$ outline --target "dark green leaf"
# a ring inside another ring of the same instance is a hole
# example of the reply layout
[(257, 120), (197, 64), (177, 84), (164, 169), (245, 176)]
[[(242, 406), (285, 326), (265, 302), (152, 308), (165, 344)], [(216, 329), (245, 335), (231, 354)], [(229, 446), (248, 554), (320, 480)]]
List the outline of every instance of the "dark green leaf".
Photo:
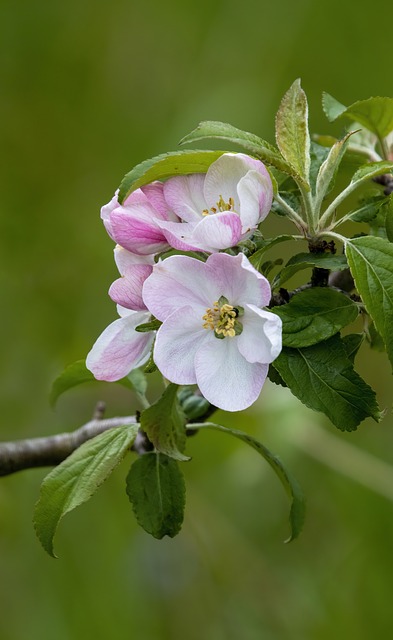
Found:
[(53, 546), (53, 539), (59, 523), (63, 516), (90, 498), (101, 484), (106, 480), (123, 458), (134, 442), (139, 425), (133, 424), (110, 429), (84, 443), (67, 458), (47, 475), (41, 486), (40, 498), (35, 507), (34, 524), (37, 535), (43, 547), (49, 555), (55, 557)]
[(365, 100), (358, 101), (347, 107), (338, 102), (328, 94), (324, 94), (323, 101), (324, 109), (327, 116), (330, 121), (334, 121), (338, 118), (345, 117), (363, 126), (374, 133), (379, 138), (385, 138), (393, 129), (393, 99), (388, 97), (372, 97)]
[(342, 341), (346, 354), (348, 358), (353, 364), (358, 351), (365, 338), (365, 333), (357, 333), (355, 334), (349, 334), (343, 337)]
[(163, 180), (176, 175), (183, 175), (195, 173), (205, 173), (211, 164), (222, 155), (225, 151), (188, 150), (186, 151), (179, 151), (162, 154), (139, 164), (126, 174), (121, 183), (119, 189), (118, 201), (121, 205), (127, 197), (135, 190), (156, 180)]
[(364, 236), (347, 241), (345, 250), (353, 278), (357, 289), (369, 313), (375, 324), (377, 330), (383, 338), (390, 361), (393, 366), (393, 244), (384, 239), (370, 236)]
[(183, 476), (176, 461), (162, 454), (153, 452), (142, 455), (133, 463), (127, 478), (127, 493), (137, 520), (141, 527), (155, 538), (160, 539), (165, 536), (174, 537), (179, 533), (183, 520), (185, 501), (185, 485)]
[(293, 240), (293, 236), (284, 234), (276, 237), (263, 240), (264, 239), (259, 240), (259, 249), (254, 253), (250, 256), (249, 260), (256, 270), (259, 270), (263, 261), (265, 252), (275, 245), (286, 241)]
[(275, 370), (272, 364), (269, 365), (268, 373), (268, 377), (271, 382), (275, 384), (283, 387), (287, 387), (287, 386), (281, 377), (276, 369)]
[(182, 453), (185, 447), (186, 439), (185, 426), (186, 420), (185, 416), (180, 407), (177, 395), (178, 385), (170, 383), (166, 388), (163, 394), (157, 402), (142, 412), (140, 420), (141, 427), (146, 433), (149, 439), (158, 451), (178, 460), (182, 461), (190, 459)]
[(300, 399), (302, 403), (316, 411), (323, 412), (332, 422), (336, 427), (344, 431), (354, 431), (362, 420), (370, 416), (379, 421), (381, 416), (376, 400), (375, 393), (354, 370), (351, 362), (348, 358), (344, 347), (338, 335), (322, 343), (300, 349), (284, 348), (273, 364), (293, 394)]
[(135, 328), (136, 331), (141, 332), (148, 332), (157, 330), (160, 326), (161, 326), (162, 322), (156, 319), (155, 319), (150, 322), (141, 324), (136, 327)]
[[(54, 381), (52, 387), (50, 395), (50, 402), (52, 406), (55, 406), (57, 399), (67, 390), (84, 383), (89, 382), (96, 381), (96, 379), (90, 371), (86, 367), (85, 360), (79, 360), (68, 366), (64, 370)], [(133, 389), (133, 385), (126, 377), (116, 382), (129, 389)]]
[(276, 141), (281, 153), (290, 166), (294, 168), (296, 173), (301, 177), (305, 186), (309, 185), (310, 157), (310, 140), (308, 128), (308, 110), (307, 99), (305, 94), (301, 87), (299, 78), (292, 85), (283, 98), (276, 116)]
[(181, 140), (179, 144), (186, 144), (204, 139), (217, 139), (229, 141), (241, 146), (254, 156), (266, 163), (272, 165), (284, 173), (294, 173), (292, 168), (283, 158), (276, 147), (255, 135), (251, 133), (243, 131), (229, 124), (215, 121), (204, 121), (199, 124), (197, 128), (190, 133)]
[(357, 209), (349, 213), (346, 217), (351, 220), (357, 222), (371, 222), (377, 216), (381, 209), (390, 197), (383, 196), (377, 195), (362, 201), (360, 208)]
[(273, 312), (280, 316), (283, 322), (283, 330), (282, 337), (284, 347), (307, 347), (327, 339), (334, 335), (342, 328), (354, 321), (358, 315), (358, 307), (350, 298), (339, 292), (329, 288), (314, 287), (300, 292), (293, 296), (288, 304), (272, 308)]
[(214, 423), (207, 422), (195, 425), (191, 425), (190, 428), (207, 429), (217, 430), (233, 436), (241, 440), (256, 450), (269, 464), (280, 480), (285, 490), (292, 500), (290, 514), (291, 535), (286, 542), (290, 542), (298, 537), (304, 525), (305, 513), (305, 502), (303, 493), (297, 481), (284, 466), (280, 459), (271, 453), (266, 447), (253, 437), (241, 431), (234, 429), (230, 429)]
[(289, 279), (299, 271), (308, 268), (316, 267), (320, 268), (336, 270), (342, 270), (348, 267), (345, 256), (341, 254), (337, 255), (333, 255), (329, 253), (324, 254), (314, 253), (299, 253), (292, 257), (281, 271), (277, 275), (273, 281), (272, 288), (280, 287)]
[(393, 199), (392, 194), (388, 198), (385, 207), (385, 226), (386, 230), (387, 238), (393, 244)]

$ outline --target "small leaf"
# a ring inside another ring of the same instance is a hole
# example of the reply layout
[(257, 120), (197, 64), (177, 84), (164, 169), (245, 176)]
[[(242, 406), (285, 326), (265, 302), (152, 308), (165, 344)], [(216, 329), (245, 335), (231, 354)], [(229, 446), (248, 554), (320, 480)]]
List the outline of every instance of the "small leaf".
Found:
[(393, 366), (393, 244), (384, 239), (370, 236), (364, 236), (347, 241), (345, 249), (348, 261), (355, 284), (369, 314), (373, 320), (377, 330), (383, 338), (390, 361)]
[(317, 253), (304, 253), (306, 252), (297, 254), (291, 258), (280, 272), (275, 278), (272, 284), (272, 288), (276, 288), (280, 287), (288, 280), (299, 271), (307, 268), (314, 267), (336, 270), (342, 270), (348, 267), (346, 259), (343, 254), (335, 255), (328, 253), (321, 254)]
[(147, 390), (147, 381), (145, 376), (141, 369), (133, 369), (127, 376), (130, 381), (133, 388), (138, 395), (144, 396)]
[(314, 410), (325, 414), (338, 429), (345, 431), (354, 431), (362, 420), (370, 416), (376, 421), (380, 421), (381, 415), (376, 401), (375, 392), (367, 384), (354, 370), (351, 362), (346, 355), (345, 349), (338, 335), (324, 342), (300, 349), (285, 347), (273, 364), (293, 394), (300, 399), (302, 403)]
[(150, 322), (141, 324), (136, 327), (135, 328), (136, 331), (141, 332), (148, 332), (157, 330), (160, 326), (161, 326), (162, 322), (156, 319), (155, 319)]
[(121, 205), (127, 197), (135, 190), (156, 180), (163, 180), (176, 175), (183, 175), (195, 173), (205, 173), (211, 164), (222, 155), (225, 151), (192, 150), (165, 153), (143, 162), (134, 167), (130, 172), (126, 174), (121, 183), (119, 189), (118, 201)]
[(379, 138), (385, 138), (393, 129), (393, 99), (388, 97), (372, 97), (365, 100), (358, 101), (347, 107), (338, 102), (328, 94), (324, 94), (323, 101), (325, 113), (331, 122), (339, 118), (345, 117), (361, 125), (371, 131)]
[(363, 342), (365, 337), (365, 333), (357, 333), (353, 334), (348, 334), (342, 338), (342, 343), (344, 347), (346, 354), (348, 358), (353, 364), (359, 349)]
[(294, 295), (288, 304), (273, 308), (272, 311), (283, 320), (283, 331), (282, 336), (283, 346), (300, 348), (310, 346), (327, 339), (334, 335), (342, 328), (354, 321), (359, 313), (357, 305), (345, 295), (332, 289), (327, 288), (315, 287), (300, 292)]
[(370, 222), (375, 219), (381, 209), (389, 199), (384, 196), (377, 195), (362, 201), (360, 208), (353, 211), (346, 215), (346, 219), (347, 218), (355, 222)]
[(34, 524), (37, 535), (43, 547), (49, 555), (55, 557), (53, 546), (53, 539), (60, 521), (66, 514), (90, 498), (101, 484), (106, 480), (123, 458), (134, 442), (139, 425), (133, 424), (110, 429), (84, 443), (67, 458), (47, 475), (41, 486), (40, 497), (35, 507)]
[(275, 245), (286, 241), (293, 240), (293, 236), (285, 234), (278, 236), (274, 238), (264, 239), (259, 240), (259, 247), (257, 251), (250, 256), (249, 260), (256, 270), (260, 270), (259, 269), (263, 261), (265, 252)]
[[(54, 380), (50, 395), (50, 403), (52, 407), (54, 407), (59, 397), (67, 390), (84, 383), (96, 381), (96, 379), (90, 371), (86, 367), (85, 360), (79, 360), (67, 366), (61, 374)], [(128, 378), (123, 378), (115, 382), (129, 389), (133, 389), (133, 386)]]
[(306, 185), (309, 185), (310, 157), (310, 140), (308, 128), (308, 107), (306, 95), (302, 89), (298, 78), (292, 85), (283, 98), (276, 116), (276, 138), (277, 144), (283, 156), (290, 166), (294, 168), (296, 172), (303, 180)]
[(158, 401), (142, 412), (140, 419), (141, 427), (146, 433), (149, 439), (158, 451), (168, 456), (181, 461), (190, 460), (183, 453), (186, 441), (186, 435), (185, 428), (186, 418), (180, 407), (177, 395), (178, 385), (170, 383), (166, 388), (163, 394)]
[(331, 189), (333, 188), (336, 175), (342, 159), (348, 145), (350, 137), (355, 133), (354, 131), (347, 134), (343, 139), (336, 142), (331, 148), (326, 160), (321, 164), (316, 181), (316, 196), (314, 204), (316, 210), (319, 211), (322, 202)]
[(165, 536), (174, 537), (179, 533), (183, 520), (185, 501), (185, 485), (183, 476), (176, 461), (162, 454), (153, 452), (142, 455), (133, 463), (126, 480), (126, 490), (138, 523), (147, 532), (159, 540)]
[(350, 184), (357, 187), (359, 184), (371, 179), (377, 176), (393, 171), (393, 162), (385, 161), (380, 161), (378, 162), (367, 163), (363, 165), (357, 170), (353, 176)]
[(204, 121), (199, 124), (197, 128), (183, 138), (179, 144), (187, 144), (204, 139), (217, 139), (229, 141), (243, 147), (250, 153), (262, 161), (275, 167), (285, 173), (293, 174), (293, 168), (287, 163), (279, 152), (277, 148), (254, 134), (238, 129), (229, 124), (216, 121)]
[(284, 466), (280, 459), (274, 455), (261, 443), (253, 437), (239, 430), (227, 428), (221, 425), (208, 422), (190, 425), (190, 429), (208, 429), (217, 430), (233, 436), (241, 440), (256, 450), (269, 464), (280, 480), (286, 492), (292, 500), (289, 519), (291, 528), (291, 535), (285, 542), (291, 542), (298, 537), (304, 525), (305, 513), (305, 501), (303, 493), (300, 486), (297, 481)]

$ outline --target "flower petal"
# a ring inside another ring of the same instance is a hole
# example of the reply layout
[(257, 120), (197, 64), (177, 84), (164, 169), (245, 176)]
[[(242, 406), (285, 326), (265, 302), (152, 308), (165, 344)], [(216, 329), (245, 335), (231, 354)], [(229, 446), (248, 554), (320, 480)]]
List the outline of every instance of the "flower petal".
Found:
[(117, 245), (114, 250), (114, 256), (115, 262), (120, 274), (124, 275), (128, 268), (136, 264), (147, 264), (154, 265), (154, 259), (153, 255), (144, 255), (142, 256), (128, 251), (119, 245)]
[(187, 306), (177, 310), (169, 316), (158, 330), (154, 348), (154, 360), (161, 373), (170, 381), (177, 384), (196, 384), (194, 361), (196, 351), (204, 340), (209, 340), (211, 332), (202, 328), (202, 319), (199, 321), (194, 308)]
[(86, 359), (86, 366), (98, 380), (115, 381), (120, 379), (127, 375), (131, 370), (140, 366), (147, 360), (154, 338), (153, 333), (140, 333), (135, 331), (136, 326), (148, 321), (149, 314), (145, 312), (135, 312), (116, 320), (107, 327), (99, 337), (93, 346)]
[(259, 172), (252, 170), (247, 173), (239, 182), (237, 186), (237, 190), (240, 202), (240, 216), (242, 223), (242, 230), (243, 234), (248, 232), (256, 227), (267, 215), (271, 208), (273, 196), (273, 190), (271, 180), (267, 178)]
[(237, 213), (227, 212), (223, 212), (205, 216), (195, 227), (193, 232), (192, 237), (200, 247), (204, 247), (204, 251), (216, 251), (235, 246), (241, 240), (241, 220)]
[(197, 383), (204, 397), (213, 405), (227, 411), (239, 411), (245, 409), (255, 402), (259, 395), (267, 375), (268, 365), (259, 363), (248, 363), (240, 353), (237, 346), (237, 337), (233, 338), (214, 339), (214, 343), (206, 340), (198, 349), (195, 358), (195, 369)]
[(113, 282), (109, 290), (109, 295), (113, 301), (124, 307), (138, 311), (147, 310), (142, 298), (142, 288), (145, 281), (152, 271), (152, 265), (142, 264), (134, 264), (127, 267), (122, 277)]
[(206, 266), (204, 262), (187, 256), (172, 256), (154, 265), (152, 274), (148, 277), (144, 284), (142, 293), (144, 302), (152, 314), (162, 322), (175, 311), (188, 305), (193, 306), (195, 315), (200, 319), (205, 312), (207, 307), (211, 307), (212, 303), (217, 299), (217, 287), (207, 276)]
[(148, 184), (141, 188), (141, 190), (146, 196), (149, 202), (154, 208), (157, 212), (160, 218), (164, 220), (172, 219), (177, 220), (177, 216), (173, 215), (168, 204), (165, 199), (163, 190), (164, 184), (156, 180), (155, 182)]
[(156, 223), (157, 213), (151, 205), (147, 204), (134, 204), (127, 207), (118, 207), (110, 214), (110, 220), (112, 235), (116, 242), (131, 252), (142, 255), (151, 254), (162, 251), (168, 248), (168, 244), (162, 232)]
[(271, 295), (271, 291), (269, 282), (263, 275), (256, 271), (247, 258), (242, 253), (236, 256), (232, 256), (222, 253), (215, 253), (208, 257), (206, 264), (208, 271), (207, 277), (214, 282), (219, 292), (219, 296), (224, 295), (230, 304), (244, 306), (249, 303), (254, 304), (260, 307), (267, 305), (270, 301)]
[(166, 181), (164, 185), (164, 196), (170, 208), (183, 220), (187, 222), (198, 222), (202, 217), (203, 210), (206, 209), (206, 202), (203, 193), (203, 187), (205, 178), (205, 174), (191, 174), (187, 176), (176, 176)]
[(238, 348), (240, 352), (248, 362), (253, 363), (257, 362), (264, 363), (270, 363), (276, 359), (281, 351), (282, 345), (282, 323), (281, 318), (275, 314), (261, 309), (253, 305), (246, 305), (244, 315), (241, 319), (243, 326), (243, 331), (238, 337)]
[(193, 232), (196, 225), (195, 223), (164, 221), (158, 221), (158, 224), (170, 246), (175, 249), (183, 251), (195, 251), (204, 250), (192, 242), (194, 241)]

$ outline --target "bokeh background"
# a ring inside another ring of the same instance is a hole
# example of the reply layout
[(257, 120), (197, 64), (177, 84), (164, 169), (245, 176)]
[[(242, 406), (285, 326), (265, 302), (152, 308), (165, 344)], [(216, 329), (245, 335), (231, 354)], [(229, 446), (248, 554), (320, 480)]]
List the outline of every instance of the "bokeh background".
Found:
[[(124, 173), (141, 160), (175, 148), (178, 140), (202, 119), (223, 120), (274, 141), (274, 113), (287, 87), (300, 75), (309, 99), (312, 131), (340, 133), (325, 121), (319, 101), (324, 89), (346, 104), (371, 95), (392, 95), (387, 2), (372, 9), (362, 0), (256, 2), (251, 0), (148, 1), (106, 0), (2, 0), (0, 7), (1, 252), (0, 259), (0, 440), (30, 437), (73, 429), (90, 419), (97, 400), (106, 400), (109, 416), (131, 413), (137, 405), (134, 398), (117, 385), (93, 384), (65, 394), (54, 413), (47, 404), (51, 381), (66, 365), (85, 356), (99, 333), (116, 315), (106, 290), (116, 276), (111, 243), (99, 221), (99, 207), (110, 199)], [(392, 630), (393, 535), (391, 377), (383, 356), (368, 351), (360, 362), (361, 373), (376, 387), (387, 416), (380, 426), (367, 420), (355, 434), (339, 434), (324, 419), (301, 407), (288, 391), (267, 384), (258, 403), (245, 414), (217, 416), (226, 425), (247, 429), (283, 458), (301, 482), (308, 497), (308, 515), (303, 536), (295, 543), (286, 546), (288, 503), (276, 478), (253, 451), (219, 433), (202, 433), (190, 441), (191, 462), (184, 466), (189, 491), (184, 529), (175, 540), (154, 541), (136, 526), (124, 489), (127, 459), (89, 503), (65, 518), (57, 538), (58, 561), (46, 557), (35, 537), (30, 518), (45, 470), (26, 471), (0, 480), (0, 640), (78, 640), (82, 639), (207, 640), (316, 640), (389, 637)]]

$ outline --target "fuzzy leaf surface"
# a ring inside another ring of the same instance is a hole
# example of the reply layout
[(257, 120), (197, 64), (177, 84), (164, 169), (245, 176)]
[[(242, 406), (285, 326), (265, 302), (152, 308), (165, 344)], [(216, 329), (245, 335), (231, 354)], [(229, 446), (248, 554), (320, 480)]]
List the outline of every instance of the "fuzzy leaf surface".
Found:
[(184, 478), (176, 461), (172, 458), (168, 457), (161, 453), (152, 452), (140, 456), (132, 465), (126, 480), (126, 490), (138, 523), (147, 532), (159, 540), (165, 536), (174, 537), (179, 533), (183, 521), (185, 501), (185, 487)]
[(393, 99), (388, 97), (372, 97), (365, 100), (358, 101), (346, 108), (328, 94), (324, 94), (323, 101), (324, 109), (327, 116), (330, 121), (334, 121), (338, 118), (345, 117), (363, 126), (373, 133), (379, 138), (385, 138), (393, 129)]
[(390, 361), (393, 367), (393, 244), (386, 239), (369, 236), (364, 236), (347, 241), (345, 250), (353, 278), (357, 289), (375, 325), (385, 344)]
[(183, 151), (170, 152), (156, 156), (141, 163), (136, 166), (128, 173), (124, 177), (120, 185), (119, 190), (118, 200), (120, 204), (135, 190), (156, 180), (163, 180), (178, 175), (185, 175), (195, 173), (205, 173), (211, 164), (222, 155), (225, 151), (192, 150), (187, 150)]
[(325, 414), (337, 428), (343, 431), (354, 431), (362, 420), (369, 416), (378, 422), (381, 416), (374, 391), (354, 370), (340, 338), (337, 334), (325, 342), (299, 349), (285, 347), (273, 364), (293, 394), (300, 399), (302, 403), (314, 410)]
[(283, 346), (300, 348), (309, 346), (325, 340), (334, 335), (344, 327), (354, 321), (358, 315), (358, 307), (350, 298), (339, 292), (329, 288), (314, 287), (300, 292), (293, 296), (289, 303), (272, 309), (272, 311), (281, 317), (283, 324), (283, 331), (282, 336)]
[(41, 486), (40, 496), (35, 508), (34, 519), (34, 524), (37, 535), (43, 547), (48, 554), (56, 558), (53, 547), (53, 539), (60, 521), (67, 513), (88, 500), (109, 476), (121, 461), (134, 442), (139, 425), (133, 424), (110, 429), (84, 443), (67, 458), (47, 475)]
[(142, 412), (140, 419), (141, 428), (145, 431), (149, 439), (158, 451), (177, 460), (184, 461), (190, 459), (183, 454), (186, 441), (186, 435), (185, 428), (186, 418), (180, 406), (177, 395), (178, 385), (170, 383), (158, 401)]

